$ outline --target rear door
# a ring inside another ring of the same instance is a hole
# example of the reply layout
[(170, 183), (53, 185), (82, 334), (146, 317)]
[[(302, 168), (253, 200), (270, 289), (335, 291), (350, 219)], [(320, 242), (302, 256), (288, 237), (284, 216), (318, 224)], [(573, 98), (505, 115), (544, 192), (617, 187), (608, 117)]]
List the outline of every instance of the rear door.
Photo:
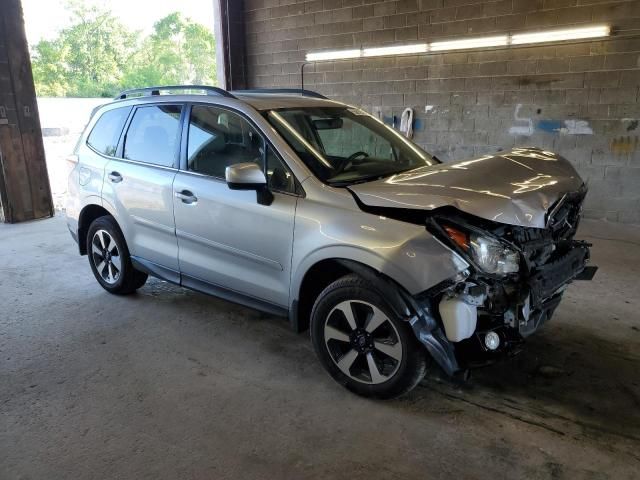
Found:
[(104, 181), (105, 166), (117, 155), (118, 145), (123, 129), (132, 109), (130, 106), (108, 109), (98, 117), (87, 138), (86, 142), (80, 142), (77, 147), (78, 163), (71, 173), (69, 178), (66, 211), (67, 218), (73, 231), (77, 231), (77, 222), (80, 212), (86, 204), (100, 204)]
[[(232, 110), (212, 105), (194, 105), (185, 126), (188, 134), (182, 168), (176, 177), (174, 185), (174, 207), (182, 283), (187, 286), (246, 302), (248, 298), (233, 298), (236, 294), (286, 308), (288, 302), (294, 219), (297, 199), (295, 181), (290, 171), (265, 141), (262, 135), (248, 118)], [(255, 162), (261, 165), (267, 174), (274, 200), (269, 206), (257, 203), (255, 191), (230, 190), (225, 181), (225, 167), (242, 162)]]
[(141, 261), (151, 263), (170, 280), (179, 281), (178, 250), (173, 213), (173, 183), (177, 172), (182, 118), (184, 106), (180, 104), (169, 103), (165, 104), (145, 104), (135, 107), (127, 124), (121, 147), (121, 159), (112, 159), (106, 166), (103, 200), (110, 203), (117, 213), (117, 219), (124, 233), (131, 255)]

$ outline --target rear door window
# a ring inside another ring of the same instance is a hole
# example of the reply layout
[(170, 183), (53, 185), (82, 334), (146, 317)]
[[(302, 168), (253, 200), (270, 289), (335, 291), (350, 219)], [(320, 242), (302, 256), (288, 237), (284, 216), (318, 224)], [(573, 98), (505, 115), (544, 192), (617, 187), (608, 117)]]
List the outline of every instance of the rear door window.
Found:
[(110, 110), (106, 112), (98, 119), (91, 132), (86, 143), (99, 153), (110, 156), (115, 156), (120, 135), (130, 111), (132, 107), (123, 107)]
[(124, 159), (140, 161), (166, 167), (174, 167), (176, 163), (179, 139), (181, 111), (182, 113), (182, 105), (155, 105), (137, 108), (131, 121), (125, 138), (124, 151)]

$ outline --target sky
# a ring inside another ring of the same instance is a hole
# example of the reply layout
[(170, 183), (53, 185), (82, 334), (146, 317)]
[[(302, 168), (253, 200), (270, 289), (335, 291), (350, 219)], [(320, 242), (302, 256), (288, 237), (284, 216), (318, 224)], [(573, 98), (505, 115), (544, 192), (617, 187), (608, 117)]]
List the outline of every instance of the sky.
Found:
[[(213, 30), (213, 0), (103, 0), (102, 5), (108, 5), (112, 12), (128, 27), (133, 30), (141, 30), (147, 33), (151, 30), (154, 22), (173, 12), (178, 11)], [(33, 45), (42, 39), (51, 39), (55, 37), (58, 31), (68, 25), (70, 14), (66, 9), (66, 0), (22, 0), (26, 31), (29, 44)]]

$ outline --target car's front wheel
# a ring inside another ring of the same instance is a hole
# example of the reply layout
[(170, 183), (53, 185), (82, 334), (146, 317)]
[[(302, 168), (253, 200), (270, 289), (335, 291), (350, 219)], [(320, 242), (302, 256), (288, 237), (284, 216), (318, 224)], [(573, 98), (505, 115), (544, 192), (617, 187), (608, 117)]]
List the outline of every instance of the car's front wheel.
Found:
[(133, 293), (147, 281), (147, 274), (134, 269), (124, 237), (115, 220), (109, 216), (103, 216), (93, 221), (89, 228), (87, 238), (87, 249), (90, 265), (95, 277), (102, 287), (110, 293), (123, 295)]
[(384, 293), (379, 291), (370, 283), (353, 274), (341, 278), (330, 285), (319, 295), (312, 310), (311, 323), (311, 336), (315, 351), (324, 367), (336, 381), (357, 394), (377, 398), (393, 398), (408, 392), (416, 386), (424, 376), (427, 363), (427, 353), (417, 340), (409, 324), (396, 314), (384, 297)]

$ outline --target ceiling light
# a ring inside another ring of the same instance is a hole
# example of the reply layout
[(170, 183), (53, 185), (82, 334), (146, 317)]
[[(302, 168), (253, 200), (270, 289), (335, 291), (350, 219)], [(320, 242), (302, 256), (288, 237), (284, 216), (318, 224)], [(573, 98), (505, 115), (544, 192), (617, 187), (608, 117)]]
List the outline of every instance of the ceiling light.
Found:
[(559, 41), (578, 39), (602, 37), (610, 35), (610, 28), (607, 24), (587, 27), (536, 32), (532, 33), (514, 34), (511, 37), (511, 44), (520, 44), (537, 43)]
[(367, 57), (389, 56), (419, 54), (431, 52), (442, 52), (466, 49), (471, 49), (540, 43), (555, 42), (570, 40), (604, 37), (611, 35), (611, 27), (607, 25), (591, 25), (591, 26), (504, 35), (441, 41), (417, 44), (339, 50), (307, 53), (306, 60), (311, 62), (316, 61), (337, 60)]
[(336, 60), (342, 59), (357, 58), (361, 56), (361, 49), (351, 49), (349, 50), (329, 51), (310, 53), (306, 54), (306, 60), (309, 61)]
[(483, 37), (470, 39), (446, 41), (434, 42), (429, 45), (431, 51), (441, 51), (450, 50), (467, 49), (498, 46), (503, 46), (508, 44), (508, 35), (500, 35), (502, 36)]
[(363, 56), (368, 57), (409, 54), (424, 53), (428, 52), (428, 45), (424, 43), (422, 44), (403, 45), (371, 48), (365, 48), (363, 51)]

